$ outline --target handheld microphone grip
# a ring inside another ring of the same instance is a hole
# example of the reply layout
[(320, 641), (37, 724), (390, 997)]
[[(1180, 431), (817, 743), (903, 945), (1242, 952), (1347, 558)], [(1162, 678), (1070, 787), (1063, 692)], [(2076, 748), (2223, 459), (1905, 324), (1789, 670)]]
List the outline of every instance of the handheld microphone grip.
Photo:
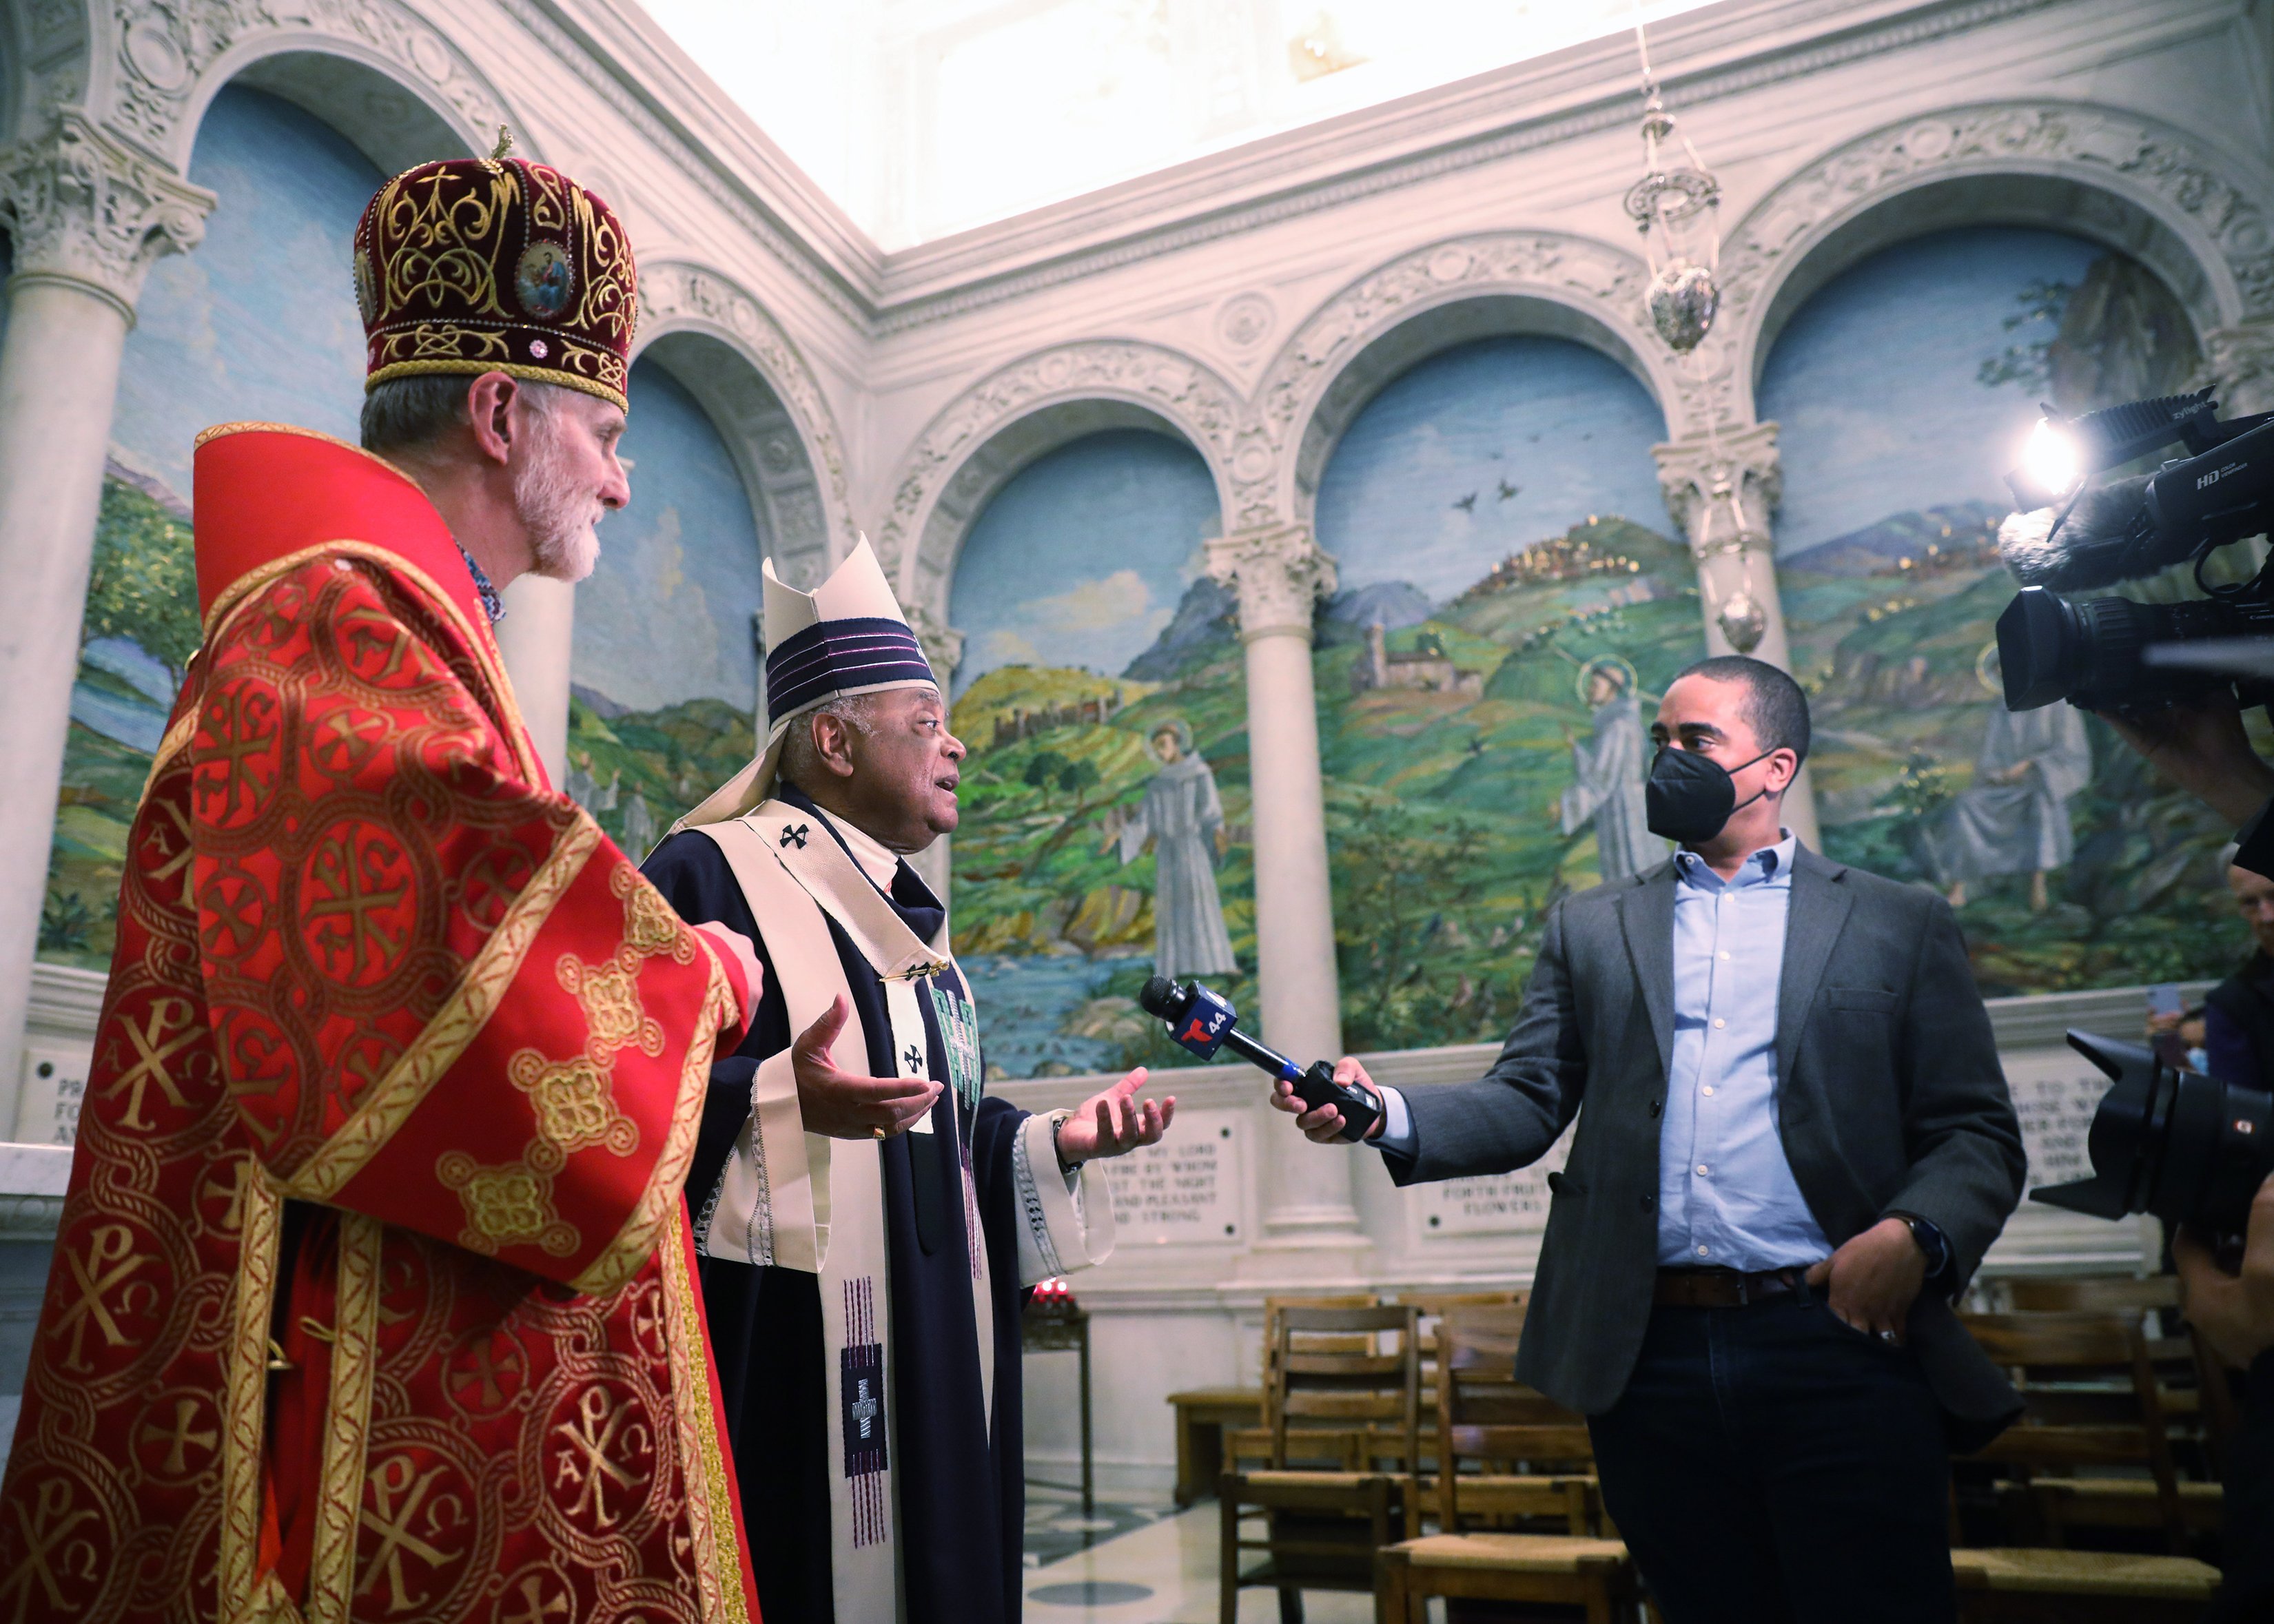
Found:
[(1141, 1007), (1167, 1023), (1172, 1038), (1182, 1047), (1203, 1059), (1212, 1058), (1219, 1048), (1226, 1048), (1276, 1078), (1291, 1084), (1297, 1097), (1310, 1109), (1330, 1104), (1338, 1109), (1344, 1124), (1339, 1137), (1349, 1141), (1363, 1140), (1382, 1112), (1375, 1096), (1365, 1090), (1337, 1082), (1332, 1064), (1320, 1060), (1306, 1070), (1237, 1027), (1237, 1011), (1227, 1000), (1194, 981), (1178, 987), (1163, 977), (1150, 978), (1140, 996)]

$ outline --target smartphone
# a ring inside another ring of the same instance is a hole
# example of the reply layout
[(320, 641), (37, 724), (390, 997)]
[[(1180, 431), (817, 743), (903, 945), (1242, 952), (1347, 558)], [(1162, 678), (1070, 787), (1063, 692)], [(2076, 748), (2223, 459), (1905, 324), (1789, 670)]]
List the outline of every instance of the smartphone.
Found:
[(2148, 1011), (2150, 1018), (2176, 1018), (2183, 1012), (2184, 1005), (2180, 987), (2173, 982), (2150, 985), (2147, 989)]

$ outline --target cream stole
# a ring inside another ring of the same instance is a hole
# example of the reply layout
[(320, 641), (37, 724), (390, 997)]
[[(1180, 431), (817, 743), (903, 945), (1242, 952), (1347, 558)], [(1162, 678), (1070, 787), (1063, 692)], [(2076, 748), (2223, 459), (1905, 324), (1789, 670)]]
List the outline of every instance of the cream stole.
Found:
[[(838, 1449), (829, 1467), (833, 1577), (837, 1617), (868, 1620), (900, 1617), (894, 1429), (898, 1412), (892, 1347), (888, 1259), (878, 1141), (828, 1139), (802, 1132), (790, 1053), (786, 1050), (762, 1062), (753, 1090), (753, 1109), (698, 1228), (697, 1246), (710, 1256), (817, 1273), (827, 1346), (825, 1376)], [(816, 816), (776, 800), (740, 819), (699, 828), (725, 854), (760, 930), (796, 1037), (843, 994), (851, 1012), (831, 1052), (841, 1071), (870, 1074), (867, 1038), (825, 920), (835, 921), (884, 982), (898, 1074), (929, 1077), (931, 1054), (921, 1012), (926, 981), (952, 966), (945, 921), (931, 943), (918, 938)], [(968, 1155), (955, 1155), (970, 1239), (969, 1260), (984, 1409), (991, 1432), (994, 1343), (992, 1294)], [(932, 1135), (929, 1116), (910, 1132)]]

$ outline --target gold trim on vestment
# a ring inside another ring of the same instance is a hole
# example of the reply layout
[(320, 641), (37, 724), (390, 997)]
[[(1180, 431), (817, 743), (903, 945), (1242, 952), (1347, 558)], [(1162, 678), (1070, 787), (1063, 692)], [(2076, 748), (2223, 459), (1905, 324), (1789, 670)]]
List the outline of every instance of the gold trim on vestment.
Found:
[(329, 1202), (382, 1150), (481, 1031), (516, 977), (548, 917), (604, 838), (597, 824), (582, 810), (467, 967), (446, 1003), (346, 1122), (300, 1166), (284, 1187), (296, 1199)]
[(666, 1339), (670, 1356), (672, 1387), (703, 1619), (706, 1624), (750, 1624), (742, 1580), (734, 1499), (712, 1397), (709, 1347), (704, 1338), (689, 1260), (686, 1207), (674, 1184), (667, 1232), (661, 1251)]
[(262, 1462), (267, 1390), (267, 1349), (275, 1298), (282, 1200), (255, 1159), (247, 1153), (237, 1267), (233, 1288), (232, 1327), (223, 1365), (222, 1506), (219, 1530), (219, 1595), (222, 1619), (244, 1617), (253, 1602), (262, 1512)]
[(666, 1139), (641, 1198), (615, 1237), (571, 1284), (576, 1291), (605, 1296), (622, 1285), (656, 1248), (666, 1227), (682, 1212), (684, 1179), (696, 1147), (718, 1033), (738, 1014), (732, 983), (705, 943), (710, 977), (694, 1033), (689, 1041)]
[(309, 1624), (349, 1624), (376, 1364), (375, 1344), (384, 1231), (378, 1219), (344, 1211), (340, 1214), (329, 1394), (327, 1401), (306, 1615)]
[(246, 1606), (233, 1615), (224, 1612), (223, 1616), (231, 1624), (304, 1624), (303, 1617), (275, 1572), (272, 1569), (261, 1575), (259, 1590)]

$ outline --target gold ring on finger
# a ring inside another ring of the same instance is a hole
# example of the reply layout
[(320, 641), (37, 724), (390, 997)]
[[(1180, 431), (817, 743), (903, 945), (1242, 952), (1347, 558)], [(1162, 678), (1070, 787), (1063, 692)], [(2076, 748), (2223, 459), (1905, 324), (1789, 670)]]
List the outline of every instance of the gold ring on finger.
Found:
[(880, 1125), (872, 1128), (872, 1135), (875, 1139), (881, 1142), (888, 1137), (886, 1129)]

